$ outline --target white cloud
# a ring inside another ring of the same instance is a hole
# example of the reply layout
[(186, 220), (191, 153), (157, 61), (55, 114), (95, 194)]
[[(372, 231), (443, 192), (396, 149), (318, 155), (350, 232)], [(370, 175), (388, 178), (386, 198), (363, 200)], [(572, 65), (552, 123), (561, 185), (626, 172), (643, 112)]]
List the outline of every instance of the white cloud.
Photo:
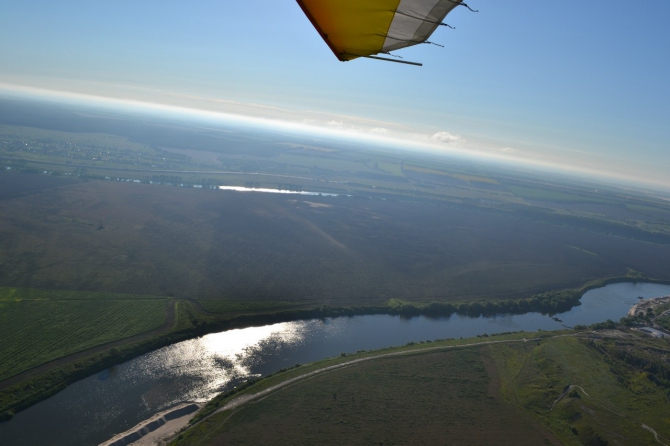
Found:
[(443, 131), (433, 134), (431, 138), (432, 141), (449, 144), (457, 142), (463, 142), (462, 136)]
[[(309, 110), (299, 111), (271, 106), (220, 99), (179, 94), (169, 94), (163, 91), (127, 86), (103, 85), (93, 84), (83, 87), (81, 83), (62, 85), (60, 90), (23, 85), (23, 79), (17, 84), (9, 84), (0, 79), (0, 92), (35, 99), (100, 106), (115, 110), (130, 111), (201, 120), (205, 122), (222, 122), (241, 123), (300, 133), (316, 134), (338, 138), (359, 139), (383, 143), (389, 147), (413, 150), (427, 150), (434, 153), (448, 153), (477, 158), (485, 158), (526, 165), (594, 175), (602, 175), (620, 180), (645, 182), (654, 186), (670, 187), (664, 172), (654, 172), (651, 178), (648, 167), (643, 172), (641, 163), (627, 163), (623, 160), (617, 160), (616, 171), (610, 155), (607, 171), (603, 172), (603, 155), (567, 147), (560, 147), (544, 144), (541, 151), (523, 140), (516, 142), (493, 142), (490, 137), (479, 135), (469, 135), (467, 139), (458, 134), (367, 118)], [(572, 155), (576, 153), (591, 161), (576, 165), (565, 153)], [(503, 144), (519, 144), (520, 150)]]

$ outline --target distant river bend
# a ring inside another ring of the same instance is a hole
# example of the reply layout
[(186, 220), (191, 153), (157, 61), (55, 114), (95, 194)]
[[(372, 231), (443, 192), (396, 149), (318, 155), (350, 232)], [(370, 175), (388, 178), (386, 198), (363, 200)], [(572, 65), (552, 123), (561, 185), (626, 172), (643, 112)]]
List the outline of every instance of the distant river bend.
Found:
[[(557, 330), (564, 327), (559, 323), (538, 313), (474, 318), (456, 315), (446, 318), (431, 319), (423, 316), (410, 319), (387, 315), (375, 315), (306, 320), (222, 332), (178, 343), (152, 352), (75, 383), (56, 395), (18, 414), (9, 422), (0, 424), (0, 443), (17, 446), (42, 444), (75, 446), (96, 445), (150, 417), (154, 414), (186, 401), (205, 401), (230, 388), (251, 375), (265, 375), (298, 363), (306, 363), (346, 353), (382, 348), (427, 340), (464, 337), (515, 331)], [(589, 291), (583, 297), (580, 306), (557, 316), (568, 326), (620, 319), (637, 300), (638, 296), (649, 298), (670, 294), (670, 285), (618, 283)]]

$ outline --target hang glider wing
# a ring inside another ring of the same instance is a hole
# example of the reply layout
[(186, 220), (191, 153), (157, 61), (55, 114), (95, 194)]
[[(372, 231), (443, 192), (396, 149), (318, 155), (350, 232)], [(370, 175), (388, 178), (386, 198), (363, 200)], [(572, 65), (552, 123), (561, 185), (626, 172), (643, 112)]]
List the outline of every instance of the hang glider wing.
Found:
[(342, 61), (347, 61), (361, 57), (367, 57), (411, 46), (425, 42), (453, 9), (462, 4), (462, 0), (297, 0), (302, 9), (338, 59)]

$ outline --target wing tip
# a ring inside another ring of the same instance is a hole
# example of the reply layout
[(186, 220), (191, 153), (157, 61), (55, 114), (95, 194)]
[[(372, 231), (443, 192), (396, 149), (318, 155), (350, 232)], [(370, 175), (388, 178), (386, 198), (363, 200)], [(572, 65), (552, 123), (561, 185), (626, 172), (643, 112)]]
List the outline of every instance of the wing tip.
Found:
[(307, 7), (302, 0), (296, 0), (298, 4), (313, 26), (334, 54), (340, 61), (345, 62), (349, 59), (343, 59), (334, 47), (328, 38), (328, 34), (325, 34)]

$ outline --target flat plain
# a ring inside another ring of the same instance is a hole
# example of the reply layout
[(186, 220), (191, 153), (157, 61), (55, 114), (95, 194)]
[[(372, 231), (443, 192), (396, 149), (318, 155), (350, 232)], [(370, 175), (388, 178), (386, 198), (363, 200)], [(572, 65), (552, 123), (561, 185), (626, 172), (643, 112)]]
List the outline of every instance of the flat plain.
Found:
[[(253, 131), (102, 112), (84, 113), (77, 108), (0, 99), (0, 344), (0, 393), (3, 416), (56, 389), (99, 364), (128, 358), (166, 343), (254, 321), (318, 316), (333, 311), (382, 311), (425, 308), (433, 302), (454, 304), (519, 301), (546, 292), (578, 293), (584, 286), (613, 279), (670, 281), (670, 200), (660, 192), (518, 170), (441, 155), (409, 152), (396, 148), (261, 130)], [(219, 185), (312, 192), (316, 195), (249, 193), (218, 190)], [(66, 371), (49, 366), (54, 360), (66, 361), (73, 358)], [(88, 351), (92, 355), (83, 367), (79, 362)], [(119, 347), (104, 353), (106, 345)]]
[(417, 301), (521, 298), (551, 290), (578, 287), (596, 278), (624, 276), (632, 269), (650, 278), (670, 279), (664, 260), (670, 257), (670, 249), (660, 234), (629, 232), (595, 220), (566, 220), (563, 216), (520, 209), (504, 211), (446, 203), (430, 203), (356, 199), (352, 197), (297, 197), (103, 181), (89, 181), (46, 189), (30, 195), (0, 201), (0, 286), (134, 294), (197, 299), (272, 300), (341, 305), (382, 304), (392, 298)]

